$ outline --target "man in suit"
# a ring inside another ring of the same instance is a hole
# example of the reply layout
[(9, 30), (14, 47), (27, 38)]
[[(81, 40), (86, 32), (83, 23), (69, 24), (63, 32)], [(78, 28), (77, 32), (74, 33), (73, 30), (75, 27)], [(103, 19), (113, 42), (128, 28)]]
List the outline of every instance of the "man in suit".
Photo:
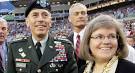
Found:
[(72, 44), (69, 41), (61, 39), (54, 38), (49, 35), (49, 29), (51, 26), (52, 19), (51, 21), (50, 5), (46, 2), (34, 1), (26, 10), (25, 15), (26, 19), (26, 23), (32, 34), (32, 36), (28, 37), (21, 38), (17, 39), (9, 45), (10, 49), (9, 51), (8, 64), (7, 73), (78, 73), (78, 69), (77, 66), (75, 58), (74, 60), (73, 48)]
[(7, 21), (5, 19), (1, 18), (0, 19), (0, 73), (4, 73), (6, 71), (7, 61), (7, 49), (8, 51), (7, 46), (7, 41), (6, 43), (8, 32), (8, 28)]
[(79, 56), (77, 52), (77, 40), (78, 38), (77, 37), (79, 34), (80, 40), (80, 42), (78, 43), (80, 43), (83, 36), (84, 30), (88, 20), (87, 10), (86, 6), (80, 3), (76, 3), (72, 5), (69, 10), (69, 19), (68, 17), (69, 21), (70, 23), (71, 21), (71, 25), (73, 29), (73, 33), (67, 38), (74, 44), (74, 49), (76, 52), (75, 54), (77, 62), (78, 68), (79, 68), (86, 63), (85, 62), (85, 61), (79, 58)]

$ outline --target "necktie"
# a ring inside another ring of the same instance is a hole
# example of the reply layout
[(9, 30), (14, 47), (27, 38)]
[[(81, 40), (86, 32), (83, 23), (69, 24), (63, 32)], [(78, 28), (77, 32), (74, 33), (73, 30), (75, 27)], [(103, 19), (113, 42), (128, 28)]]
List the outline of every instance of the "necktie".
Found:
[(37, 42), (36, 45), (36, 51), (39, 59), (39, 61), (42, 55), (40, 48), (41, 47), (41, 43), (39, 42)]
[(78, 34), (76, 38), (77, 39), (76, 46), (76, 51), (77, 57), (79, 57), (79, 53), (80, 43), (80, 35)]

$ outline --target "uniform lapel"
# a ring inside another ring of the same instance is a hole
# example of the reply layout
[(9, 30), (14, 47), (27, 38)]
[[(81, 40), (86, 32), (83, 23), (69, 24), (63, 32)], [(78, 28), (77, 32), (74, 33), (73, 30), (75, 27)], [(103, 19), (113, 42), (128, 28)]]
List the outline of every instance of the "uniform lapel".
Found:
[(54, 48), (55, 44), (54, 45), (54, 40), (50, 37), (49, 37), (46, 44), (45, 50), (43, 54), (39, 63), (39, 67), (41, 67), (45, 64), (51, 60), (58, 54)]
[(32, 61), (33, 62), (37, 64), (37, 66), (39, 62), (37, 54), (35, 49), (34, 44), (32, 40), (32, 37), (29, 37), (28, 40), (28, 45), (30, 56), (30, 57)]
[(69, 37), (68, 38), (74, 45), (74, 38), (73, 40), (74, 33), (71, 33)]

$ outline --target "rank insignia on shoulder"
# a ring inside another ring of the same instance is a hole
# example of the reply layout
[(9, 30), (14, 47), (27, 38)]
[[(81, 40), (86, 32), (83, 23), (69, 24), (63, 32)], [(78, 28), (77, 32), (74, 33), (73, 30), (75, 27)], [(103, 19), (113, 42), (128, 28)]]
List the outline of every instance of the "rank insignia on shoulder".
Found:
[(28, 38), (24, 36), (22, 37), (15, 38), (11, 41), (16, 42), (14, 41), (24, 40), (22, 39), (26, 40)]
[(22, 38), (14, 38), (12, 41), (14, 42), (15, 41), (22, 40)]

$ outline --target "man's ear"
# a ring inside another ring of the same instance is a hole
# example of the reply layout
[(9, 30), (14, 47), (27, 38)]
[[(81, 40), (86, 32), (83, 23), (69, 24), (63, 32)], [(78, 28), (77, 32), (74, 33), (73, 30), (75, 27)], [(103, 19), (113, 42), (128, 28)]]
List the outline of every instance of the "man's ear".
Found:
[(52, 21), (50, 21), (50, 27), (52, 27)]
[(29, 27), (28, 19), (26, 18), (25, 17), (25, 22), (27, 27)]
[(68, 18), (69, 22), (71, 22), (70, 15)]
[(9, 35), (10, 30), (11, 29), (7, 28), (7, 35)]
[(87, 16), (87, 21), (91, 20), (90, 19), (88, 15)]

